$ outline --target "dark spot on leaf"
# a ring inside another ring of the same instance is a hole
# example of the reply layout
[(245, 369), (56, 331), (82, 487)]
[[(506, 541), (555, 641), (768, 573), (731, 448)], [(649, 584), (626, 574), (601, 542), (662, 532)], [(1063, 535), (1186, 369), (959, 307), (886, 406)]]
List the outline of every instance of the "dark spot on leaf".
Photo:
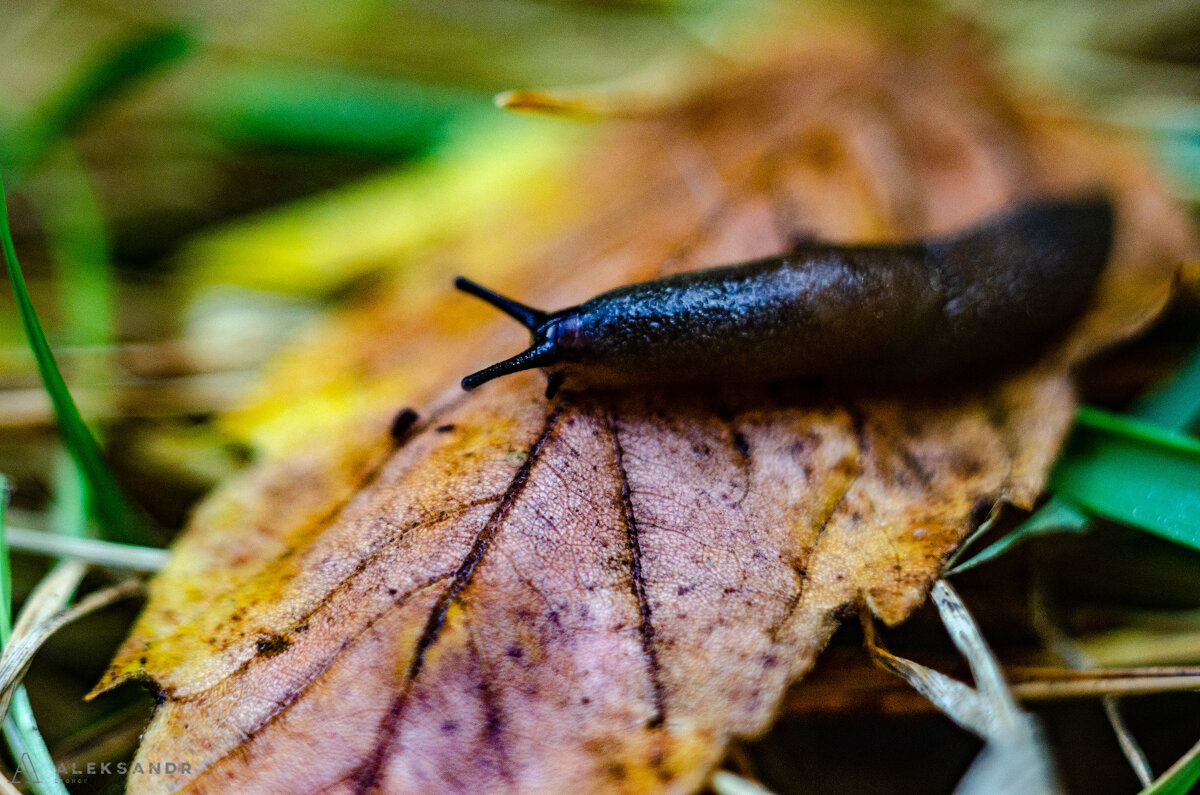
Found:
[(267, 638), (261, 639), (256, 642), (256, 649), (259, 654), (266, 657), (271, 657), (280, 654), (290, 647), (291, 641), (283, 635), (276, 634)]
[(515, 645), (510, 645), (506, 652), (509, 657), (516, 659), (520, 659), (523, 655), (522, 649)]
[(402, 440), (419, 418), (419, 416), (416, 411), (409, 407), (406, 407), (397, 412), (391, 424), (390, 433), (393, 439), (398, 442)]
[(456, 429), (456, 425), (451, 423), (438, 426), (435, 429), (436, 432), (441, 433), (445, 433), (453, 431)]
[(454, 721), (443, 721), (440, 726), (440, 730), (445, 734), (453, 734), (457, 729), (457, 723)]
[(733, 443), (735, 448), (740, 454), (744, 456), (748, 455), (750, 448), (749, 442), (741, 432), (736, 432), (733, 437)]

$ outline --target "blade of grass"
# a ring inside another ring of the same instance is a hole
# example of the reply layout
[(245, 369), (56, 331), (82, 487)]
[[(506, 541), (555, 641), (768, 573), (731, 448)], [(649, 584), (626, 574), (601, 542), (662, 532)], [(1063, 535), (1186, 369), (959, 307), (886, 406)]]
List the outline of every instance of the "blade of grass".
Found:
[(50, 508), (50, 531), (57, 536), (71, 538), (81, 538), (87, 534), (89, 500), (88, 495), (88, 484), (85, 477), (68, 451), (60, 445), (56, 453), (56, 460), (52, 480), (52, 492), (53, 498)]
[(1093, 514), (1156, 534), (1200, 550), (1200, 440), (1129, 417), (1123, 417), (1091, 408), (1082, 408), (1077, 415), (1078, 423), (1059, 462), (1051, 474), (1051, 487), (1059, 494)]
[[(59, 91), (42, 104), (21, 129), (13, 132), (3, 157), (17, 178), (93, 111), (154, 69), (192, 51), (192, 38), (181, 28), (154, 29), (120, 42), (97, 58), (83, 64)], [(101, 526), (110, 538), (145, 543), (152, 539), (143, 517), (125, 500), (103, 462), (98, 446), (83, 422), (59, 372), (29, 298), (11, 240), (2, 185), (0, 181), (0, 243), (27, 336), (67, 447), (88, 481), (93, 498), (91, 502)], [(102, 225), (83, 231), (91, 250), (84, 252), (78, 239), (52, 234), (52, 239), (68, 246), (65, 262), (96, 261), (95, 241), (103, 242)], [(104, 269), (90, 268), (84, 275), (83, 289), (92, 305), (97, 296), (107, 297), (107, 286), (97, 289), (96, 278), (107, 279)], [(84, 313), (68, 312), (67, 317), (89, 318), (110, 317), (111, 313), (96, 313), (91, 305)], [(98, 207), (87, 217), (99, 219)], [(84, 198), (94, 200), (89, 187)], [(106, 334), (107, 327), (94, 330)]]
[(1157, 389), (1137, 403), (1129, 413), (1133, 416), (1170, 430), (1185, 431), (1195, 427), (1200, 418), (1200, 348), (1197, 348), (1186, 362)]
[(24, 676), (38, 649), (55, 633), (64, 626), (122, 599), (142, 592), (144, 587), (142, 580), (130, 578), (101, 590), (91, 592), (70, 606), (31, 621), (23, 628), (18, 626), (5, 645), (3, 657), (0, 657), (0, 714), (7, 712), (12, 692)]
[(9, 498), (9, 484), (6, 476), (0, 474), (0, 644), (6, 643), (11, 631), (12, 599), (11, 576), (11, 569), (8, 551), (7, 534), (7, 509)]
[(122, 41), (93, 60), (83, 63), (58, 91), (47, 99), (18, 130), (12, 132), (4, 159), (8, 171), (19, 177), (99, 106), (113, 99), (135, 82), (155, 69), (181, 57), (193, 49), (193, 39), (182, 28), (167, 28), (148, 31)]
[[(1131, 429), (1134, 436), (1154, 445), (1150, 437), (1179, 440), (1178, 433), (1192, 428), (1200, 417), (1200, 346), (1181, 367), (1161, 385), (1133, 406), (1127, 417), (1146, 421), (1141, 424), (1131, 421), (1113, 423), (1102, 419), (1095, 409), (1081, 409), (1077, 421), (1085, 425), (1098, 423), (1106, 427), (1099, 429), (1120, 433), (1120, 429)], [(1072, 501), (1068, 492), (1056, 495), (1018, 527), (966, 561), (953, 567), (948, 573), (959, 573), (996, 557), (1030, 538), (1054, 532), (1087, 532), (1090, 520), (1088, 514)], [(1072, 447), (1068, 445), (1051, 476), (1052, 486), (1061, 470), (1071, 471), (1077, 465), (1072, 457)], [(1135, 518), (1120, 514), (1107, 517), (1146, 530)], [(1097, 483), (1097, 492), (1105, 494), (1107, 483)], [(1123, 479), (1117, 471), (1116, 487), (1122, 487)], [(1184, 447), (1189, 446), (1188, 437), (1182, 437)], [(1132, 511), (1142, 506), (1126, 504)], [(1144, 516), (1149, 508), (1138, 511)]]
[(76, 365), (87, 369), (89, 380), (111, 381), (110, 366), (112, 357), (109, 352), (114, 336), (115, 279), (110, 254), (109, 233), (102, 209), (88, 173), (72, 146), (59, 146), (46, 162), (55, 174), (55, 179), (30, 184), (25, 193), (44, 229), (54, 273), (55, 291), (59, 297), (61, 325), (56, 338), (66, 345), (96, 346), (100, 349)]
[(129, 543), (150, 545), (153, 538), (143, 518), (128, 502), (108, 469), (98, 446), (83, 420), (66, 386), (32, 305), (16, 255), (7, 216), (6, 202), (3, 196), (3, 182), (0, 178), (0, 246), (17, 301), (19, 312), (45, 387), (53, 404), (60, 430), (68, 450), (87, 480), (91, 496), (91, 504), (102, 528), (109, 539)]
[(24, 769), (26, 777), (23, 783), (37, 795), (70, 795), (59, 776), (52, 757), (38, 729), (25, 686), (20, 686), (14, 692), (9, 712), (0, 727), (14, 757), (24, 765), (26, 759), (32, 766), (32, 770)]
[[(151, 71), (191, 51), (192, 39), (182, 28), (154, 29), (120, 42), (97, 58), (83, 64), (58, 92), (45, 101), (20, 129), (13, 132), (2, 156), (17, 178), (92, 112)], [(89, 484), (90, 503), (108, 537), (133, 542), (146, 542), (152, 537), (143, 518), (124, 498), (104, 463), (98, 446), (83, 422), (61, 376), (31, 304), (11, 239), (2, 181), (0, 185), (0, 245), (16, 296), (22, 321), (68, 450)], [(87, 288), (90, 299), (97, 295), (94, 283)], [(92, 234), (91, 241), (101, 239)], [(89, 310), (84, 316), (95, 316)]]
[(1119, 437), (1134, 442), (1138, 442), (1167, 451), (1188, 455), (1200, 454), (1200, 440), (1187, 434), (1142, 420), (1132, 415), (1123, 415), (1088, 406), (1081, 406), (1075, 415), (1076, 427), (1100, 432), (1107, 436)]
[(443, 140), (451, 123), (462, 114), (492, 112), (489, 94), (436, 89), (423, 85), (331, 68), (267, 62), (221, 69), (208, 76), (201, 87), (187, 98), (200, 123), (233, 144), (260, 143), (282, 146), (356, 151), (376, 155), (414, 155), (427, 150)]
[(1200, 778), (1200, 741), (1148, 787), (1142, 790), (1138, 795), (1186, 795), (1194, 791), (1193, 787)]
[(1055, 497), (1046, 503), (1040, 510), (1029, 517), (1019, 526), (963, 562), (946, 569), (945, 576), (961, 573), (1000, 556), (1021, 543), (1038, 536), (1061, 532), (1086, 532), (1090, 521), (1089, 517), (1073, 505), (1060, 497)]
[[(13, 692), (8, 712), (0, 726), (14, 758), (24, 762), (27, 785), (38, 795), (66, 795), (66, 789), (57, 775), (56, 765), (40, 733), (30, 700), (24, 686), (18, 686)], [(65, 451), (60, 451), (60, 459), (54, 470), (52, 522), (56, 538), (80, 539), (84, 535), (87, 519), (88, 488), (84, 477), (76, 464)], [(74, 560), (64, 560), (55, 565), (38, 584), (25, 601), (20, 618), (2, 640), (5, 646), (14, 633), (22, 633), (42, 615), (61, 610), (70, 600), (86, 572), (86, 565)], [(38, 782), (30, 781), (32, 771), (37, 771)], [(3, 560), (8, 561), (7, 548)]]
[[(50, 753), (38, 730), (24, 685), (18, 686), (13, 693), (11, 704), (0, 722), (0, 728), (15, 760), (20, 764), (28, 763), (36, 774), (28, 777), (26, 783), (36, 795), (67, 795), (67, 790), (58, 776)], [(0, 474), (0, 645), (7, 646), (12, 630), (11, 618), (12, 608), (11, 570), (7, 540), (5, 515), (8, 499), (8, 483), (4, 476)]]
[(1153, 773), (1144, 751), (1130, 730), (1120, 710), (1120, 702), (1118, 698), (1112, 695), (1106, 695), (1100, 699), (1107, 718), (1116, 735), (1120, 747), (1139, 781), (1144, 786), (1149, 786), (1153, 780)]
[[(60, 332), (70, 343), (95, 346), (105, 353), (87, 357), (75, 371), (77, 376), (105, 385), (113, 383), (111, 348), (114, 320), (113, 270), (110, 263), (108, 233), (100, 204), (85, 169), (70, 145), (59, 146), (49, 158), (60, 177), (51, 181), (49, 190), (33, 190), (30, 197), (45, 228), (55, 272), (63, 321)], [(54, 524), (54, 528), (81, 536), (88, 531), (89, 491), (77, 465), (69, 460), (60, 460), (55, 472), (55, 508), (80, 512)], [(103, 409), (108, 407), (111, 389), (102, 390)]]
[(17, 527), (9, 527), (7, 540), (11, 550), (79, 560), (95, 565), (143, 571), (160, 571), (165, 565), (170, 553), (166, 549), (121, 544), (83, 537), (78, 538)]

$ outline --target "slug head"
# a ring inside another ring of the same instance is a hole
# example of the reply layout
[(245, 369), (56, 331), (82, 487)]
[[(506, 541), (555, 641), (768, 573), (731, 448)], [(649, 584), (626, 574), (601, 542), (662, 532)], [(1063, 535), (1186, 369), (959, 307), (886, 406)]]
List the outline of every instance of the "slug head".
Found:
[[(559, 343), (561, 332), (578, 317), (574, 310), (566, 310), (552, 314), (526, 306), (462, 277), (455, 279), (456, 288), (483, 300), (517, 320), (530, 331), (533, 341), (529, 348), (514, 356), (471, 374), (462, 379), (462, 389), (469, 391), (497, 377), (525, 370), (552, 366), (561, 360)], [(563, 376), (558, 372), (550, 374), (546, 394), (547, 398), (552, 397), (561, 385)]]

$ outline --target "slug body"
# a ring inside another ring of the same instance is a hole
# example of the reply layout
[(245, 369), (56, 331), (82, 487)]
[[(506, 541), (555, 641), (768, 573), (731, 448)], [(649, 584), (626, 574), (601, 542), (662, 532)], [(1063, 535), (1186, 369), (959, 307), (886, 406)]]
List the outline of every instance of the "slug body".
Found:
[(900, 245), (858, 245), (804, 244), (781, 256), (677, 275), (616, 288), (573, 307), (550, 313), (528, 308), (459, 277), (455, 285), (513, 316), (531, 330), (534, 345), (520, 354), (462, 379), (467, 390), (501, 375), (538, 367), (548, 369), (550, 396), (564, 380), (602, 387), (688, 382), (814, 378), (878, 382), (902, 382), (1008, 358), (1039, 348), (1081, 309), (1108, 257), (1113, 233), (1113, 209), (1104, 197), (1045, 201), (1026, 203), (954, 235)]

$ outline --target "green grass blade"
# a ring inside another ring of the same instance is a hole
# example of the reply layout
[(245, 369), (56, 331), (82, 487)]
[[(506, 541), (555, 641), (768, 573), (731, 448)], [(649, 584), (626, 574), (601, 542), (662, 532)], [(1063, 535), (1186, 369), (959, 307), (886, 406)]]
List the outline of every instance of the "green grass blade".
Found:
[(1123, 415), (1088, 406), (1081, 406), (1076, 413), (1076, 430), (1083, 429), (1099, 432), (1107, 436), (1124, 439), (1184, 455), (1200, 455), (1200, 440), (1187, 434), (1154, 424), (1130, 415)]
[(37, 795), (70, 795), (58, 774), (52, 757), (37, 727), (25, 686), (20, 686), (14, 690), (9, 713), (0, 725), (15, 761), (21, 767), (23, 775), (22, 783)]
[[(98, 446), (79, 413), (67, 389), (31, 303), (13, 246), (2, 182), (0, 185), (0, 245), (28, 340), (56, 415), (72, 463), (58, 468), (60, 490), (56, 490), (56, 512), (62, 521), (55, 524), (69, 535), (81, 535), (90, 506), (109, 539), (144, 544), (152, 538), (142, 517), (126, 500), (106, 466)], [(158, 31), (124, 42), (84, 68), (13, 136), (5, 153), (7, 162), (18, 176), (40, 159), (92, 110), (156, 67), (190, 51), (191, 41), (178, 30)], [(89, 304), (82, 312), (68, 309), (67, 316), (79, 319), (76, 330), (85, 337), (108, 337), (109, 312), (96, 312), (96, 301), (108, 299), (107, 251), (101, 223), (72, 238), (54, 234), (54, 223), (49, 224), (56, 261), (71, 268), (72, 285), (80, 289), (67, 292)], [(68, 795), (40, 733), (24, 686), (16, 688), (8, 715), (3, 717), (2, 731), (17, 764), (23, 769), (25, 785), (37, 795)], [(0, 534), (0, 599), (3, 603), (0, 639), (6, 642), (11, 631), (11, 582), (8, 572), (8, 548)], [(87, 219), (101, 218), (97, 207)], [(78, 272), (78, 264), (92, 266)], [(89, 191), (82, 199), (95, 200)]]
[[(1177, 450), (1186, 461), (1188, 457), (1187, 450), (1195, 449), (1196, 439), (1178, 433), (1192, 428), (1200, 417), (1200, 346), (1179, 369), (1161, 385), (1134, 405), (1126, 417), (1084, 407), (1077, 414), (1077, 423), (1100, 433), (1111, 432), (1119, 436), (1125, 431), (1152, 448), (1159, 441)], [(959, 573), (994, 558), (1030, 538), (1055, 532), (1087, 532), (1090, 520), (1088, 513), (1069, 499), (1070, 494), (1060, 494), (1051, 498), (1045, 505), (1012, 531), (969, 559), (951, 569), (949, 573)], [(1077, 488), (1087, 468), (1091, 473), (1089, 481), (1100, 499), (1109, 496), (1108, 484), (1095, 466), (1083, 464), (1072, 458), (1074, 448), (1069, 443), (1051, 476), (1051, 486), (1057, 488), (1059, 472), (1064, 472)], [(1147, 517), (1155, 512), (1155, 508), (1135, 501), (1123, 501), (1126, 512), (1120, 512), (1114, 500), (1109, 513), (1102, 514), (1115, 521), (1155, 532), (1154, 528), (1142, 526)], [(1118, 472), (1114, 487), (1122, 491), (1127, 500), (1134, 489)], [(1174, 538), (1171, 529), (1158, 533), (1182, 542), (1200, 532), (1184, 533), (1183, 538)], [(1142, 496), (1154, 489), (1153, 481), (1140, 483)], [(1194, 500), (1197, 485), (1184, 498)]]
[(1167, 771), (1150, 785), (1142, 790), (1138, 795), (1186, 795), (1193, 792), (1197, 781), (1200, 781), (1200, 743), (1197, 743)]
[[(20, 685), (14, 692), (9, 711), (2, 724), (3, 733), (16, 760), (25, 760), (27, 755), (26, 769), (37, 771), (38, 782), (29, 781), (28, 786), (37, 795), (64, 795), (67, 791), (58, 775), (55, 763), (41, 734), (25, 687)], [(54, 472), (52, 517), (53, 537), (80, 538), (85, 534), (88, 515), (88, 485), (74, 460), (64, 451), (60, 451)], [(66, 563), (60, 561), (46, 576), (53, 577)], [(7, 641), (7, 633), (2, 640)]]
[[(104, 347), (113, 344), (115, 310), (114, 269), (111, 261), (109, 233), (101, 204), (85, 166), (81, 163), (72, 146), (59, 146), (45, 163), (56, 175), (55, 179), (32, 185), (24, 192), (44, 230), (54, 273), (55, 292), (59, 298), (61, 323), (57, 330), (57, 338), (63, 345)], [(84, 364), (89, 379), (107, 381), (111, 379), (111, 356), (99, 354), (86, 357)]]
[(9, 485), (7, 477), (0, 473), (0, 645), (6, 642), (11, 633), (12, 600), (11, 569), (6, 535), (7, 525), (7, 507), (9, 499)]
[[(15, 294), (21, 319), (44, 384), (53, 405), (59, 427), (68, 450), (88, 482), (93, 509), (107, 539), (128, 543), (153, 545), (153, 538), (144, 519), (127, 501), (106, 465), (98, 446), (83, 420), (61, 375), (32, 305), (16, 256), (8, 221), (6, 203), (0, 195), (0, 247)], [(0, 193), (3, 194), (3, 184), (0, 180)]]
[(6, 153), (5, 164), (10, 173), (19, 176), (69, 133), (97, 107), (114, 98), (138, 79), (191, 51), (193, 47), (192, 38), (180, 27), (149, 31), (122, 41), (96, 59), (82, 64), (60, 90), (43, 103), (19, 129), (13, 132)]
[(53, 498), (50, 507), (50, 526), (54, 535), (72, 537), (82, 537), (87, 535), (88, 513), (90, 502), (88, 484), (85, 477), (68, 451), (62, 447), (57, 451), (51, 486)]
[(1198, 347), (1187, 361), (1161, 386), (1134, 406), (1129, 414), (1170, 430), (1183, 431), (1193, 428), (1200, 419), (1200, 347)]
[(1039, 536), (1062, 532), (1086, 532), (1090, 520), (1088, 516), (1066, 500), (1055, 497), (1020, 525), (973, 556), (947, 570), (946, 575), (958, 574), (1000, 556), (1026, 540)]
[(256, 63), (248, 66), (225, 67), (215, 72), (199, 90), (185, 99), (201, 125), (233, 144), (264, 144), (312, 149), (321, 148), (386, 156), (419, 154), (444, 140), (449, 124), (462, 114), (496, 113), (488, 95), (438, 89), (394, 79), (324, 67), (316, 68), (295, 64)]
[(1148, 531), (1200, 550), (1200, 440), (1137, 420), (1085, 407), (1078, 414), (1079, 421), (1051, 475), (1050, 484), (1055, 492), (1092, 514)]
[[(30, 789), (38, 795), (66, 795), (67, 791), (57, 773), (51, 756), (37, 728), (25, 688), (21, 685), (14, 693), (9, 712), (0, 724), (16, 763), (24, 767), (27, 774), (30, 766), (37, 774), (26, 779)], [(8, 479), (0, 474), (0, 644), (6, 644), (11, 634), (12, 624), (12, 592), (10, 558), (6, 535), (6, 511), (8, 499)]]

